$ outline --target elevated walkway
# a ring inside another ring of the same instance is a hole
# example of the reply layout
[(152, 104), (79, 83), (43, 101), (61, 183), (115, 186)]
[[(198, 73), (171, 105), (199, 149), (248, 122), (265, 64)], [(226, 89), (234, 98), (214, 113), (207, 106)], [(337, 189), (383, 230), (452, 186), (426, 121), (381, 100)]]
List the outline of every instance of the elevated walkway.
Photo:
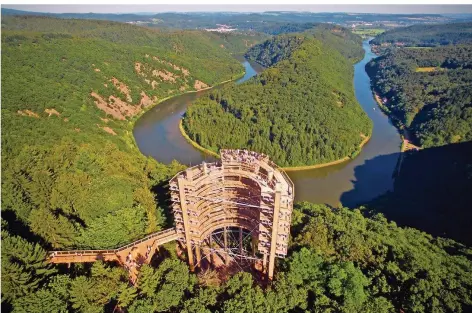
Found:
[(144, 264), (149, 263), (153, 253), (160, 245), (180, 239), (181, 235), (177, 233), (176, 228), (173, 228), (154, 233), (136, 241), (116, 249), (100, 250), (81, 250), (59, 251), (50, 251), (48, 257), (48, 261), (55, 264), (66, 263), (75, 263), (94, 262), (99, 260), (106, 261), (116, 261), (126, 268), (129, 272), (131, 282), (135, 282), (140, 267)]

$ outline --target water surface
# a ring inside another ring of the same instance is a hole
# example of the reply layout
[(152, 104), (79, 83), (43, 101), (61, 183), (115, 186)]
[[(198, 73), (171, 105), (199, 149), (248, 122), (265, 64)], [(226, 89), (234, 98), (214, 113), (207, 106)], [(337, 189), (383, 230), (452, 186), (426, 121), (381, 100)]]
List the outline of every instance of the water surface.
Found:
[[(355, 65), (354, 83), (356, 98), (373, 122), (374, 126), (371, 139), (364, 147), (361, 153), (353, 160), (337, 165), (319, 169), (294, 172), (288, 173), (294, 182), (297, 201), (309, 201), (317, 203), (326, 203), (336, 207), (342, 200), (343, 205), (351, 206), (374, 198), (393, 188), (393, 174), (399, 154), (401, 141), (398, 132), (385, 115), (378, 108), (371, 92), (369, 79), (365, 70), (365, 64), (376, 56), (371, 52), (369, 44), (366, 40), (362, 45), (366, 53), (364, 59)], [(181, 135), (178, 127), (179, 121), (189, 105), (208, 91), (194, 93), (186, 94), (167, 100), (144, 114), (136, 123), (134, 130), (134, 134), (138, 147), (144, 155), (151, 156), (160, 162), (169, 163), (175, 159), (184, 164), (195, 165), (205, 160), (210, 161), (214, 159), (191, 146)], [(241, 57), (237, 57), (246, 69), (246, 74), (236, 83), (241, 83), (263, 70), (262, 66), (249, 62)]]
[(373, 131), (371, 139), (363, 148), (360, 154), (353, 160), (337, 165), (319, 169), (295, 172), (288, 172), (295, 184), (296, 197), (298, 201), (309, 201), (317, 203), (327, 203), (336, 207), (341, 201), (343, 205), (352, 206), (372, 199), (393, 188), (393, 173), (400, 153), (401, 139), (396, 129), (387, 116), (382, 113), (378, 107), (372, 94), (369, 78), (365, 70), (365, 66), (375, 55), (371, 51), (368, 41), (363, 41), (363, 47), (366, 53), (364, 59), (355, 65), (354, 84), (356, 98), (373, 122)]
[[(197, 99), (211, 90), (206, 90), (198, 92), (185, 94), (172, 98), (161, 103), (147, 112), (136, 122), (133, 132), (136, 142), (140, 150), (144, 155), (153, 157), (158, 161), (164, 163), (169, 163), (175, 160), (188, 165), (194, 165), (202, 162), (202, 160), (212, 161), (214, 158), (196, 149), (186, 141), (181, 134), (179, 128), (179, 122), (189, 105)], [(241, 56), (235, 56), (245, 68), (245, 75), (235, 83), (241, 83), (247, 80), (263, 70), (262, 66), (248, 61)], [(220, 88), (219, 86), (214, 88)]]

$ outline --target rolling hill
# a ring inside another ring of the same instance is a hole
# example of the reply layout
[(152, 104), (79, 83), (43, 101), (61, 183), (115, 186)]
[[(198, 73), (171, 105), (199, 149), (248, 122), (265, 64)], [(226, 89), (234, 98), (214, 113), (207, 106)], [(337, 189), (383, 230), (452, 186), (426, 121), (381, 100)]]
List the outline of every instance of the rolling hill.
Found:
[[(199, 90), (236, 77), (243, 73), (243, 68), (221, 44), (225, 41), (211, 33), (196, 31), (163, 32), (130, 25), (105, 21), (56, 19), (48, 17), (15, 17), (2, 18), (2, 213), (33, 231), (47, 246), (56, 248), (79, 247), (112, 247), (160, 229), (164, 222), (163, 212), (156, 202), (153, 189), (181, 167), (176, 164), (165, 166), (145, 157), (138, 151), (131, 133), (134, 119), (151, 106), (166, 98), (183, 92)], [(98, 233), (110, 233), (97, 241)]]

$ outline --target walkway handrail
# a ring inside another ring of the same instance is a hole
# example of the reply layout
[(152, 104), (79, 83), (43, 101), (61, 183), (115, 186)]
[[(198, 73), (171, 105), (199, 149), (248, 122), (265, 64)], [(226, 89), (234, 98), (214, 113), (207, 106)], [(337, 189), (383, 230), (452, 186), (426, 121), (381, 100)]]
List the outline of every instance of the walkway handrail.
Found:
[(124, 246), (114, 249), (95, 250), (87, 249), (78, 250), (58, 251), (49, 251), (49, 256), (52, 257), (58, 255), (92, 254), (96, 255), (97, 254), (115, 254), (126, 249), (134, 246), (154, 238), (163, 238), (167, 237), (171, 235), (178, 235), (177, 231), (176, 231), (175, 227), (168, 229), (153, 233), (143, 238), (136, 241), (130, 243)]

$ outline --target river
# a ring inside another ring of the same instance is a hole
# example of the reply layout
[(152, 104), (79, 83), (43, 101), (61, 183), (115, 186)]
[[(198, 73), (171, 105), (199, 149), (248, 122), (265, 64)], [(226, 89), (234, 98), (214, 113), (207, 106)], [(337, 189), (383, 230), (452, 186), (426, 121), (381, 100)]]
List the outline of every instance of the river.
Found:
[[(308, 201), (316, 203), (325, 203), (337, 207), (341, 201), (344, 206), (352, 206), (372, 199), (384, 193), (393, 187), (393, 174), (400, 152), (401, 140), (397, 131), (388, 118), (379, 109), (372, 95), (369, 78), (365, 70), (365, 65), (375, 56), (371, 51), (368, 41), (363, 41), (363, 47), (366, 53), (364, 59), (355, 65), (354, 84), (356, 98), (373, 122), (374, 127), (372, 137), (355, 159), (341, 164), (319, 169), (292, 172), (288, 172), (295, 185), (296, 201)], [(209, 90), (195, 93), (185, 94), (163, 102), (147, 112), (137, 121), (133, 133), (140, 151), (147, 156), (151, 156), (160, 162), (169, 163), (174, 159), (184, 164), (193, 165), (200, 163), (204, 160), (213, 161), (213, 157), (206, 155), (193, 147), (181, 136), (179, 129), (179, 121), (189, 105)], [(242, 83), (264, 69), (260, 66), (247, 61), (240, 57), (238, 59), (246, 69), (246, 74), (236, 83)]]

